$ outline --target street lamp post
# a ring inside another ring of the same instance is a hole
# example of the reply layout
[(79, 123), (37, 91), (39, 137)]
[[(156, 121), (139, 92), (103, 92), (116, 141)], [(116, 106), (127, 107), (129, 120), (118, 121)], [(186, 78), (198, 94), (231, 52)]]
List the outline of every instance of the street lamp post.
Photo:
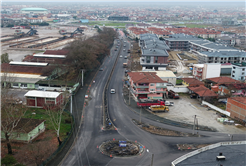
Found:
[(82, 87), (83, 85), (83, 69), (81, 69), (82, 71)]
[[(152, 153), (151, 164), (150, 166), (153, 166), (153, 162), (154, 154), (152, 152), (151, 155)], [(150, 153), (148, 149), (147, 148), (147, 152)]]

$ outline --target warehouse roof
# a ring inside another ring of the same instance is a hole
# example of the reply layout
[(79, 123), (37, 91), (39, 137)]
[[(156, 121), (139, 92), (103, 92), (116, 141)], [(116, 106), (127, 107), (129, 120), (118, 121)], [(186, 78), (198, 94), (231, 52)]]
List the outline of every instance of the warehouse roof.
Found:
[(22, 8), (21, 11), (47, 11), (47, 9), (43, 8)]

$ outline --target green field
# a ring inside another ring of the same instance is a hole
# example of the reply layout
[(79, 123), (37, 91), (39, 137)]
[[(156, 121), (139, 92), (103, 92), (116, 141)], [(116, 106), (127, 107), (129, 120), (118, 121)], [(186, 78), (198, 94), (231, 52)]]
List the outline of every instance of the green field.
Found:
[[(25, 114), (24, 118), (41, 119), (46, 120), (45, 122), (46, 130), (54, 130), (54, 127), (53, 127), (51, 122), (49, 121), (49, 117), (44, 109), (36, 108), (29, 108), (27, 112)], [(62, 119), (60, 131), (60, 135), (62, 140), (66, 137), (66, 133), (69, 132), (70, 132), (71, 128), (71, 123), (65, 123), (65, 119), (68, 120), (72, 119), (71, 118), (71, 116), (66, 112), (65, 111), (62, 115)], [(32, 114), (32, 113), (36, 113), (37, 114)]]
[(177, 24), (180, 26), (186, 26), (188, 28), (204, 28), (208, 27), (208, 25), (200, 24)]
[(107, 26), (120, 27), (122, 27), (120, 28), (125, 27), (125, 25), (130, 23), (137, 24), (136, 22), (123, 22), (109, 21), (91, 21), (88, 23), (78, 23), (82, 25), (84, 24), (85, 25), (97, 25), (102, 26), (104, 25)]

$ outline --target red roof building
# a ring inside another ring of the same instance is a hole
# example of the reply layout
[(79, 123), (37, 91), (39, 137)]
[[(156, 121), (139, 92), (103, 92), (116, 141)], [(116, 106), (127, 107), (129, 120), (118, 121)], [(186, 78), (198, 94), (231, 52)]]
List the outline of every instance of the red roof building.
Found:
[(129, 85), (131, 89), (131, 91), (135, 99), (163, 99), (165, 94), (167, 93), (167, 91), (166, 84), (168, 83), (167, 81), (163, 81), (160, 77), (157, 76), (155, 72), (128, 72)]
[(182, 78), (183, 82), (181, 83), (190, 87), (204, 85), (204, 83), (194, 78)]

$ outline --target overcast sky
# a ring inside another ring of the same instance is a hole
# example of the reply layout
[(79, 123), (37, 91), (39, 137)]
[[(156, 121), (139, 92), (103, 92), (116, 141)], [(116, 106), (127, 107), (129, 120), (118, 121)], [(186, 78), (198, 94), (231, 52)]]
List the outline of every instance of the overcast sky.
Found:
[(94, 3), (110, 4), (108, 3), (115, 4), (119, 3), (130, 4), (138, 5), (143, 4), (153, 4), (158, 5), (162, 4), (169, 5), (183, 5), (187, 6), (192, 5), (200, 5), (205, 6), (203, 5), (210, 6), (232, 6), (230, 5), (237, 6), (245, 6), (245, 0), (150, 0), (104, 0), (60, 0), (1, 0), (3, 4), (13, 2), (20, 4), (33, 4), (33, 2), (46, 3), (44, 2), (68, 3), (89, 3), (96, 4)]

